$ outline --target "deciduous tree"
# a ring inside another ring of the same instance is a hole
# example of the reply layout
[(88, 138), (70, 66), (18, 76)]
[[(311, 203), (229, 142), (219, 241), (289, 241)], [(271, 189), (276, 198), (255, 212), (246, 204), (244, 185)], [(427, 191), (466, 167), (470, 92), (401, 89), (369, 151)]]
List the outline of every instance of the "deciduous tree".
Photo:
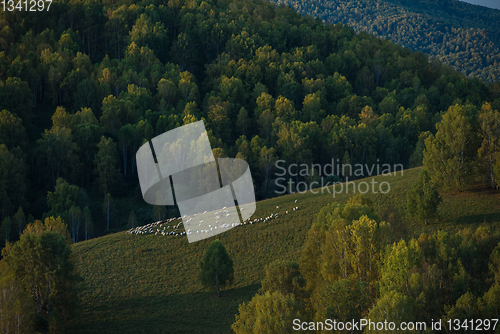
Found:
[(422, 221), (426, 224), (428, 220), (436, 219), (437, 215), (437, 209), (442, 201), (442, 199), (439, 194), (437, 187), (430, 177), (425, 169), (421, 171), (418, 179), (409, 192), (407, 192), (407, 209), (410, 216)]
[(220, 298), (220, 288), (232, 283), (234, 279), (234, 272), (233, 261), (222, 244), (218, 239), (211, 242), (205, 254), (203, 259), (200, 263), (200, 269), (199, 278), (202, 284), (207, 288), (216, 289), (217, 294)]
[(107, 138), (102, 136), (100, 141), (98, 145), (98, 151), (95, 157), (95, 163), (96, 167), (95, 171), (98, 176), (96, 180), (99, 187), (104, 193), (104, 197), (111, 191), (118, 181), (120, 175), (118, 167), (118, 155), (116, 145), (111, 138)]

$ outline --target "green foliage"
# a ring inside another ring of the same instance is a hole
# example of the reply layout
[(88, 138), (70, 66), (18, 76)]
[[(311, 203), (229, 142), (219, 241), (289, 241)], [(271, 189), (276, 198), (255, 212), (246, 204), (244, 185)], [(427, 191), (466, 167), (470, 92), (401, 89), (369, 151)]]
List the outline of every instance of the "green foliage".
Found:
[(62, 178), (57, 178), (55, 190), (54, 192), (47, 191), (47, 203), (50, 209), (48, 215), (63, 216), (67, 216), (71, 208), (76, 205), (79, 190), (78, 186), (70, 184)]
[[(347, 1), (337, 0), (320, 1), (287, 0), (279, 2), (295, 9), (303, 14), (307, 14), (330, 22), (347, 24), (355, 29), (388, 39), (409, 49), (417, 50), (430, 55), (451, 66), (469, 76), (492, 82), (500, 79), (500, 73), (496, 67), (497, 56), (500, 45), (498, 41), (498, 23), (499, 15), (497, 10), (473, 5), (465, 2), (424, 0), (412, 1), (386, 0), (375, 3), (367, 0), (351, 0)], [(388, 74), (386, 64), (380, 59), (374, 63), (375, 70), (373, 75), (375, 83), (380, 84)], [(428, 76), (433, 71), (428, 68)]]
[(15, 207), (24, 203), (28, 184), (26, 176), (26, 167), (23, 158), (19, 156), (20, 154), (19, 150), (15, 149), (11, 151), (8, 150), (5, 144), (0, 144), (0, 217), (4, 217), (13, 214)]
[[(231, 253), (234, 260), (234, 284), (223, 293), (223, 298), (218, 298), (210, 291), (205, 290), (198, 279), (199, 262), (212, 240), (207, 239), (192, 244), (182, 237), (138, 236), (122, 232), (114, 233), (72, 245), (78, 260), (79, 270), (85, 278), (85, 292), (82, 296), (82, 315), (71, 320), (69, 331), (79, 333), (102, 331), (111, 332), (134, 333), (141, 330), (155, 332), (168, 328), (177, 333), (193, 333), (201, 330), (216, 333), (229, 333), (240, 303), (250, 301), (260, 288), (266, 267), (275, 260), (297, 261), (309, 230), (321, 208), (332, 203), (332, 193), (317, 193), (292, 194), (258, 202), (255, 217), (264, 217), (277, 212), (276, 206), (280, 207), (278, 219), (251, 225), (244, 225), (219, 235), (219, 239)], [(500, 240), (498, 234), (497, 194), (486, 189), (454, 194), (444, 193), (440, 210), (442, 217), (438, 224), (426, 225), (422, 222), (405, 220), (406, 194), (418, 178), (421, 168), (405, 170), (404, 175), (374, 177), (378, 182), (389, 181), (391, 188), (389, 195), (366, 194), (379, 216), (391, 224), (391, 228), (405, 227), (404, 233), (397, 234), (407, 239), (418, 238), (422, 233), (433, 234), (439, 230), (446, 230), (451, 237), (464, 228), (469, 228), (469, 232), (461, 231), (462, 241), (447, 250), (448, 254), (459, 253), (462, 257), (462, 265), (470, 277), (469, 286), (480, 298), (489, 287), (487, 279), (494, 277), (488, 271), (489, 256)], [(139, 220), (149, 221), (151, 208), (144, 210), (128, 205), (121, 210), (126, 212), (125, 222), (133, 207)], [(424, 307), (435, 319), (441, 312), (432, 306), (438, 300), (437, 295), (430, 295)], [(441, 252), (440, 248), (430, 246), (436, 242), (432, 238), (426, 247), (422, 247), (430, 257)], [(344, 206), (353, 194), (336, 194), (335, 201)], [(442, 273), (433, 271), (431, 276), (421, 276), (424, 282)], [(427, 288), (439, 287), (440, 281), (431, 280)], [(136, 305), (143, 311), (130, 313), (130, 304)], [(453, 281), (454, 271), (452, 276), (444, 276), (442, 283)], [(447, 268), (449, 262), (441, 261), (438, 268)], [(344, 295), (352, 290), (339, 289), (337, 293)], [(332, 299), (325, 297), (325, 305), (329, 305)], [(419, 286), (417, 279), (413, 279), (413, 286)], [(292, 206), (300, 206), (298, 211), (291, 210)], [(422, 322), (425, 317), (418, 315), (418, 320)], [(443, 289), (444, 295), (449, 295), (449, 290)], [(191, 320), (185, 322), (177, 320), (187, 318)], [(300, 314), (300, 319), (310, 316)], [(119, 199), (115, 199), (115, 205), (119, 205)], [(364, 291), (360, 287), (352, 291)], [(456, 302), (445, 302), (452, 306)], [(345, 306), (355, 306), (346, 302)], [(300, 272), (305, 276), (301, 265)], [(214, 323), (213, 319), (222, 319)]]
[[(0, 318), (0, 325), (5, 332), (15, 332), (16, 330), (20, 332), (30, 333), (33, 329), (32, 319), (32, 315), (34, 312), (34, 307), (28, 291), (24, 290), (21, 284), (17, 281), (15, 276), (7, 265), (5, 260), (0, 261), (0, 287), (3, 292), (0, 296), (0, 306), (3, 312)], [(10, 250), (11, 244), (7, 244), (6, 249), (3, 253), (7, 254)]]
[(106, 221), (106, 230), (109, 231), (111, 219), (112, 221), (114, 214), (114, 206), (113, 199), (110, 193), (107, 193), (104, 199), (102, 207), (102, 211)]
[(236, 316), (236, 320), (231, 327), (236, 334), (253, 333), (292, 333), (292, 321), (298, 317), (298, 307), (293, 295), (284, 295), (279, 292), (271, 292), (267, 291), (264, 295), (255, 295), (250, 302), (240, 305), (239, 312)]
[(200, 281), (206, 288), (215, 289), (220, 298), (220, 288), (232, 283), (234, 279), (234, 272), (233, 261), (226, 251), (224, 247), (219, 240), (212, 241), (205, 254), (202, 261), (200, 263), (200, 270), (199, 277)]
[(12, 222), (10, 217), (8, 216), (2, 220), (1, 227), (0, 225), (1, 231), (2, 241), (5, 241), (6, 243), (10, 241), (12, 237)]
[(300, 272), (298, 264), (294, 262), (282, 261), (278, 260), (270, 264), (267, 268), (265, 277), (262, 281), (262, 286), (260, 292), (262, 294), (268, 291), (272, 292), (276, 291), (286, 295), (292, 294), (299, 297), (303, 294), (303, 290), (305, 287), (305, 281)]
[(98, 150), (94, 161), (96, 166), (95, 172), (98, 176), (96, 181), (100, 189), (104, 192), (104, 196), (112, 191), (118, 180), (120, 173), (117, 166), (118, 162), (118, 153), (116, 147), (116, 143), (110, 138), (102, 136), (100, 141), (97, 146)]
[(329, 285), (324, 286), (322, 290), (315, 294), (314, 299), (310, 300), (316, 311), (314, 316), (314, 320), (319, 321), (324, 321), (324, 319), (338, 319), (338, 321), (348, 321), (351, 319), (361, 319), (370, 303), (366, 283), (361, 281), (345, 279), (341, 279)]
[[(44, 329), (37, 324), (47, 323), (51, 328), (55, 326), (54, 322), (60, 318), (65, 319), (74, 314), (77, 306), (77, 287), (80, 277), (76, 271), (70, 246), (66, 243), (64, 234), (49, 229), (47, 222), (42, 230), (30, 225), (22, 235), (19, 241), (2, 252), (3, 258), (2, 263), (8, 276), (11, 275), (16, 279), (14, 289), (18, 287), (23, 291), (27, 291), (34, 307), (31, 311), (41, 320), (32, 325), (39, 330)], [(13, 294), (10, 298), (17, 298), (19, 303), (24, 303), (25, 296)], [(19, 312), (25, 312), (31, 308), (24, 306)], [(57, 318), (53, 312), (57, 312)], [(27, 326), (22, 322), (23, 327)]]
[(481, 146), (478, 151), (479, 158), (481, 158), (486, 168), (484, 168), (487, 178), (488, 186), (495, 189), (497, 182), (497, 175), (500, 175), (495, 173), (495, 166), (497, 163), (498, 158), (497, 157), (500, 153), (500, 112), (493, 110), (491, 105), (488, 103), (484, 103), (478, 116), (481, 132), (480, 137), (482, 140)]
[(430, 177), (425, 169), (423, 169), (417, 181), (407, 194), (407, 210), (408, 214), (418, 220), (423, 220), (426, 225), (428, 220), (433, 220), (437, 218), (437, 208), (442, 203), (442, 199), (435, 184), (432, 182)]
[(37, 140), (38, 152), (39, 150), (41, 160), (39, 166), (40, 170), (48, 170), (49, 176), (51, 174), (54, 190), (56, 186), (56, 181), (59, 177), (63, 177), (70, 179), (78, 169), (79, 166), (78, 157), (76, 153), (78, 149), (77, 145), (74, 143), (72, 134), (69, 128), (58, 126), (53, 126), (50, 130), (46, 130), (40, 139)]
[(84, 240), (88, 240), (92, 235), (94, 231), (94, 225), (92, 215), (90, 209), (86, 206), (83, 211), (83, 215), (84, 235), (85, 235)]
[(24, 148), (26, 145), (26, 141), (27, 139), (25, 127), (24, 127), (20, 118), (6, 110), (0, 110), (0, 143), (5, 144), (10, 151), (15, 147), (19, 146)]
[(26, 225), (26, 217), (24, 213), (23, 208), (20, 206), (17, 212), (14, 214), (13, 219), (13, 223), (18, 236), (20, 236), (22, 233)]
[(424, 164), (433, 180), (447, 187), (462, 191), (468, 188), (474, 179), (474, 166), (476, 159), (478, 148), (477, 132), (474, 130), (473, 123), (476, 111), (474, 106), (468, 106), (456, 105), (450, 107), (443, 117), (442, 121), (436, 124), (437, 132), (435, 136), (430, 136), (425, 140), (426, 148), (424, 152)]

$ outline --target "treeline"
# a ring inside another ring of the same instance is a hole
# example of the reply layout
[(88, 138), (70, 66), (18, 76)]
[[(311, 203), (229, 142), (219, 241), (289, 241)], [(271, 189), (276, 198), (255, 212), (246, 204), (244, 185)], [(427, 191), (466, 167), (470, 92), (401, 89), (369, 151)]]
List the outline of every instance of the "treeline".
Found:
[(173, 128), (204, 119), (216, 157), (241, 157), (249, 162), (259, 200), (275, 195), (274, 169), (277, 159), (285, 160), (281, 166), (304, 163), (329, 163), (334, 159), (353, 164), (400, 164), (407, 167), (421, 164), (425, 132), (435, 133), (434, 125), (450, 106), (457, 104), (481, 108), (487, 101), (495, 111), (499, 109), (499, 86), (487, 86), (478, 79), (468, 79), (449, 67), (369, 34), (359, 33), (344, 25), (323, 24), (320, 20), (301, 16), (289, 8), (262, 1), (188, 1), (171, 0), (167, 2), (130, 3), (126, 2), (70, 1), (54, 3), (49, 13), (0, 13), (0, 56), (0, 210), (2, 240), (18, 239), (23, 227), (15, 227), (15, 213), (22, 211), (30, 222), (35, 217), (61, 216), (67, 222), (74, 241), (150, 221), (169, 214), (164, 208), (143, 205), (135, 169), (135, 151), (147, 140)]
[[(291, 333), (293, 320), (298, 319), (306, 323), (303, 328), (327, 333), (327, 328), (316, 324), (330, 318), (344, 323), (365, 318), (375, 322), (393, 321), (397, 326), (402, 322), (426, 322), (428, 332), (431, 323), (441, 319), (443, 327), (455, 332), (470, 332), (471, 326), (467, 321), (468, 328), (463, 327), (463, 321), (473, 319), (495, 319), (500, 310), (500, 233), (481, 227), (475, 231), (461, 230), (453, 236), (443, 231), (431, 235), (425, 234), (409, 240), (395, 240), (390, 225), (380, 220), (369, 201), (357, 196), (344, 205), (332, 203), (321, 210), (309, 231), (298, 262), (277, 261), (269, 265), (259, 293), (250, 302), (241, 304), (232, 328), (237, 333), (263, 332), (276, 333), (280, 332)], [(481, 325), (482, 330), (492, 332), (494, 320)], [(376, 330), (381, 333), (395, 332), (388, 330)], [(447, 320), (452, 320), (453, 328), (448, 325)], [(455, 319), (461, 320), (458, 328)], [(365, 327), (364, 332), (370, 331)]]
[(390, 40), (409, 49), (423, 52), (455, 68), (466, 75), (472, 77), (477, 77), (487, 82), (495, 82), (500, 80), (499, 62), (500, 36), (498, 32), (500, 13), (496, 10), (469, 4), (461, 1), (449, 0), (440, 1), (426, 0), (411, 1), (385, 0), (372, 1), (364, 0), (351, 0), (347, 1), (335, 0), (321, 1), (279, 0), (274, 2), (287, 5), (301, 13), (310, 15), (332, 23), (340, 22), (349, 25), (357, 31), (364, 31)]

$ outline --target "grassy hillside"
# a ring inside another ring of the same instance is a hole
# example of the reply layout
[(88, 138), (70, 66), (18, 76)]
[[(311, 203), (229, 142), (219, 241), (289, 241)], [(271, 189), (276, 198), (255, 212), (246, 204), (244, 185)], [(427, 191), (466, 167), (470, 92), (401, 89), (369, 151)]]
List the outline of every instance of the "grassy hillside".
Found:
[(334, 23), (341, 22), (349, 25), (358, 31), (364, 31), (389, 39), (398, 44), (416, 51), (420, 51), (435, 57), (444, 63), (448, 64), (467, 75), (480, 78), (486, 81), (500, 81), (500, 72), (498, 67), (499, 59), (500, 42), (499, 25), (500, 11), (453, 0), (419, 0), (415, 1), (401, 0), (351, 0), (347, 1), (341, 0), (275, 0), (274, 2), (286, 4), (300, 12)]
[[(266, 265), (277, 259), (296, 260), (309, 228), (320, 208), (333, 201), (345, 202), (352, 194), (337, 194), (334, 199), (332, 195), (317, 189), (318, 194), (309, 193), (288, 195), (259, 202), (253, 218), (265, 217), (272, 213), (280, 212), (280, 217), (267, 222), (240, 226), (218, 236), (234, 260), (235, 268), (235, 282), (229, 289), (223, 291), (220, 299), (212, 292), (204, 291), (197, 279), (199, 261), (213, 238), (189, 244), (186, 237), (144, 236), (130, 235), (122, 232), (75, 244), (74, 248), (85, 283), (82, 295), (82, 308), (80, 316), (72, 322), (70, 332), (75, 333), (229, 333), (240, 303), (251, 299), (260, 287)], [(404, 175), (375, 177), (377, 182), (389, 181), (392, 190), (386, 195), (368, 194), (381, 216), (393, 224), (396, 234), (410, 236), (425, 232), (430, 233), (438, 229), (442, 229), (453, 232), (466, 227), (475, 228), (483, 224), (498, 228), (500, 224), (500, 192), (480, 189), (464, 193), (445, 194), (438, 223), (426, 225), (409, 221), (405, 218), (406, 192), (415, 180), (419, 172), (418, 168), (404, 171)], [(299, 211), (290, 210), (294, 206), (299, 206)], [(372, 180), (368, 178), (357, 182)]]

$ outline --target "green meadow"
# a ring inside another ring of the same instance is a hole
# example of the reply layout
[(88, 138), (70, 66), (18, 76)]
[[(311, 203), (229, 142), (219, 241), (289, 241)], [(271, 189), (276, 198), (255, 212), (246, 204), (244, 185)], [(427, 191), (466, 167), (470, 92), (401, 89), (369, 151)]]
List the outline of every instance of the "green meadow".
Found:
[[(81, 296), (81, 307), (79, 316), (70, 323), (69, 333), (229, 333), (240, 303), (250, 300), (258, 290), (267, 265), (276, 259), (297, 260), (306, 235), (317, 213), (323, 206), (334, 201), (345, 202), (353, 195), (351, 186), (348, 193), (332, 194), (325, 189), (314, 189), (315, 194), (311, 192), (291, 194), (258, 202), (256, 211), (252, 218), (266, 217), (279, 211), (279, 218), (253, 224), (242, 225), (216, 237), (221, 241), (234, 261), (235, 277), (234, 284), (223, 290), (221, 299), (212, 291), (204, 290), (198, 280), (199, 263), (212, 238), (189, 244), (186, 237), (144, 235), (132, 235), (121, 232), (78, 243), (73, 246), (80, 272), (84, 279)], [(479, 187), (467, 192), (442, 194), (443, 202), (439, 209), (439, 220), (426, 225), (409, 219), (406, 215), (406, 193), (418, 177), (419, 168), (404, 170), (404, 175), (374, 176), (377, 182), (389, 181), (390, 191), (386, 195), (367, 193), (366, 197), (372, 199), (376, 210), (383, 220), (390, 222), (397, 237), (407, 238), (424, 233), (432, 233), (440, 229), (452, 233), (465, 228), (475, 229), (483, 224), (497, 229), (500, 225), (500, 192)], [(371, 177), (356, 182), (371, 182)], [(296, 206), (300, 208), (296, 211), (291, 209)]]

